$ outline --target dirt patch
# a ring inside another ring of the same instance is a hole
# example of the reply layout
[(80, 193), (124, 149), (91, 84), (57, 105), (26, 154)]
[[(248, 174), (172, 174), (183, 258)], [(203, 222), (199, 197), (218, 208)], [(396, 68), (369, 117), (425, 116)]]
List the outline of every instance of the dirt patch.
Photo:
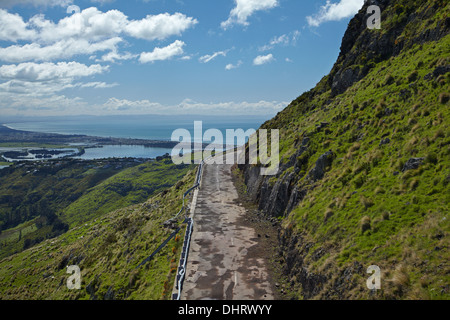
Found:
[(287, 291), (289, 287), (286, 279), (282, 274), (280, 261), (281, 257), (279, 257), (276, 249), (278, 246), (278, 236), (280, 228), (279, 222), (273, 218), (269, 218), (265, 216), (259, 211), (257, 206), (246, 193), (246, 186), (240, 173), (236, 165), (232, 169), (232, 181), (236, 188), (239, 198), (237, 202), (246, 209), (246, 215), (240, 219), (239, 224), (254, 229), (257, 235), (257, 239), (251, 239), (258, 243), (258, 244), (249, 249), (248, 255), (253, 258), (263, 259), (265, 263), (269, 276), (268, 277), (272, 290), (275, 296), (275, 300), (289, 300), (294, 297)]

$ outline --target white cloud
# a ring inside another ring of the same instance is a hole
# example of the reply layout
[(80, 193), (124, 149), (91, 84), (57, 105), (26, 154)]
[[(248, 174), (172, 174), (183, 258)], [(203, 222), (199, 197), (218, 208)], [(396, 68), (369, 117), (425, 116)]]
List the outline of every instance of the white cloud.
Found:
[(230, 13), (228, 20), (221, 23), (221, 28), (226, 29), (235, 24), (240, 24), (245, 26), (249, 25), (247, 19), (257, 11), (266, 10), (271, 9), (278, 6), (278, 0), (235, 0), (236, 6)]
[(246, 115), (263, 114), (274, 115), (288, 105), (288, 102), (270, 101), (246, 102), (229, 102), (207, 103), (197, 102), (190, 99), (186, 99), (175, 105), (165, 105), (147, 100), (143, 100), (131, 101), (126, 99), (110, 98), (105, 104), (96, 107), (101, 110), (99, 110), (111, 112), (115, 111), (120, 113), (122, 111), (128, 114), (193, 114), (216, 115), (227, 115), (231, 114)]
[(203, 63), (207, 63), (219, 56), (224, 56), (224, 58), (227, 54), (228, 50), (226, 51), (222, 51), (216, 52), (211, 55), (205, 55), (199, 58), (199, 61)]
[(85, 83), (76, 81), (81, 78), (90, 77), (107, 72), (110, 66), (102, 66), (97, 64), (88, 66), (81, 63), (75, 62), (43, 63), (40, 64), (28, 62), (15, 65), (4, 65), (0, 67), (0, 81), (5, 81), (0, 84), (0, 93), (9, 100), (14, 100), (13, 97), (22, 96), (22, 100), (25, 96), (47, 98), (55, 93), (66, 89), (79, 87), (84, 88), (88, 87), (95, 88), (107, 88), (118, 84), (109, 84), (102, 82), (91, 82)]
[(89, 66), (76, 62), (60, 62), (58, 63), (44, 63), (40, 64), (34, 63), (23, 63), (16, 65), (2, 65), (0, 68), (0, 79), (13, 79), (33, 82), (38, 81), (46, 81), (67, 78), (85, 77), (103, 73), (109, 69), (109, 66), (93, 65)]
[(161, 48), (157, 47), (151, 52), (145, 52), (141, 53), (139, 60), (142, 63), (147, 63), (157, 61), (161, 61), (170, 59), (175, 56), (182, 55), (184, 52), (183, 48), (185, 45), (184, 41), (177, 40), (169, 45), (165, 47)]
[(82, 88), (92, 88), (99, 89), (110, 88), (115, 87), (119, 85), (118, 83), (114, 83), (96, 82), (89, 82), (87, 83), (78, 83), (74, 86), (78, 86)]
[(125, 54), (120, 54), (116, 51), (111, 51), (101, 57), (101, 59), (96, 59), (96, 61), (103, 62), (109, 62), (113, 63), (117, 61), (118, 60), (130, 60), (138, 57), (139, 56), (138, 54), (134, 54), (127, 52), (123, 53)]
[(4, 115), (10, 114), (43, 115), (61, 115), (84, 114), (96, 115), (113, 114), (139, 115), (146, 114), (175, 114), (179, 115), (190, 114), (219, 115), (227, 115), (231, 114), (240, 115), (263, 115), (274, 116), (288, 105), (288, 102), (276, 101), (263, 101), (249, 102), (245, 101), (237, 102), (232, 101), (226, 102), (207, 103), (197, 102), (190, 99), (186, 99), (177, 104), (171, 105), (166, 105), (145, 99), (141, 100), (131, 100), (112, 97), (102, 104), (89, 104), (80, 98), (69, 98), (63, 95), (56, 94), (43, 96), (29, 95), (11, 95), (9, 99), (4, 99), (4, 93), (0, 90), (0, 107)]
[(92, 7), (63, 18), (56, 23), (47, 19), (41, 14), (33, 16), (28, 21), (24, 21), (20, 15), (8, 13), (6, 10), (0, 9), (0, 40), (13, 41), (28, 41), (29, 43), (0, 48), (0, 60), (8, 62), (45, 61), (70, 58), (76, 55), (90, 55), (103, 51), (108, 51), (110, 55), (106, 54), (102, 57), (107, 61), (129, 59), (133, 57), (129, 54), (119, 55), (117, 45), (125, 40), (121, 36), (130, 36), (136, 38), (148, 40), (163, 40), (171, 36), (180, 34), (197, 23), (197, 20), (179, 13), (171, 15), (167, 13), (153, 16), (148, 16), (141, 20), (129, 20), (127, 16), (118, 10), (111, 10), (103, 13), (96, 8)]
[(262, 56), (258, 56), (254, 59), (253, 64), (257, 66), (269, 63), (275, 60), (272, 54), (267, 54), (269, 55)]
[(9, 14), (6, 10), (0, 9), (0, 40), (12, 41), (16, 42), (18, 40), (28, 40), (34, 38), (36, 35), (36, 31), (29, 29), (27, 23), (25, 23), (21, 16), (17, 14)]
[(47, 46), (43, 46), (37, 43), (34, 43), (22, 45), (15, 45), (4, 48), (0, 48), (0, 60), (11, 62), (36, 61), (49, 61), (59, 59), (67, 59), (79, 54), (90, 55), (97, 52), (108, 51), (117, 51), (117, 45), (124, 40), (120, 39), (122, 38), (116, 37), (101, 41), (92, 43), (84, 39), (76, 39), (70, 38), (66, 40), (61, 40), (53, 44)]
[(155, 15), (153, 16), (149, 15), (145, 18), (141, 20), (129, 22), (124, 30), (132, 37), (148, 40), (162, 40), (174, 35), (181, 35), (181, 33), (197, 24), (197, 20), (180, 13), (176, 13), (172, 15), (165, 13), (163, 14)]
[(230, 70), (235, 69), (240, 67), (243, 63), (240, 59), (237, 64), (233, 65), (235, 64), (230, 64), (226, 65), (225, 69), (228, 70)]
[(50, 43), (69, 38), (82, 38), (91, 41), (96, 41), (111, 37), (119, 36), (122, 33), (129, 22), (127, 16), (117, 10), (111, 10), (104, 13), (94, 7), (90, 7), (78, 13), (73, 14), (60, 20), (56, 23), (47, 19), (42, 15), (36, 15), (29, 20), (29, 25), (39, 30), (37, 37), (33, 40), (43, 43)]
[(29, 94), (31, 95), (12, 95), (8, 93), (3, 93), (0, 89), (0, 105), (2, 114), (7, 115), (14, 115), (21, 114), (29, 116), (56, 115), (79, 114), (79, 112), (87, 114), (92, 108), (80, 98), (69, 98), (63, 95), (55, 95), (45, 96)]
[(297, 42), (298, 38), (300, 35), (300, 31), (296, 30), (288, 34), (284, 34), (280, 36), (276, 37), (275, 37), (267, 44), (259, 48), (259, 51), (267, 51), (272, 49), (276, 46), (280, 45), (284, 46), (295, 45)]
[(343, 19), (348, 18), (356, 14), (362, 7), (364, 3), (364, 0), (341, 0), (337, 3), (333, 3), (329, 0), (327, 0), (325, 5), (321, 7), (319, 12), (313, 16), (308, 16), (307, 21), (310, 26), (317, 27), (323, 23), (329, 21), (338, 21)]
[(133, 113), (152, 113), (157, 110), (164, 107), (161, 104), (152, 102), (148, 100), (141, 100), (133, 101), (125, 99), (109, 98), (107, 102), (100, 106), (101, 110), (110, 112), (113, 111), (125, 111)]

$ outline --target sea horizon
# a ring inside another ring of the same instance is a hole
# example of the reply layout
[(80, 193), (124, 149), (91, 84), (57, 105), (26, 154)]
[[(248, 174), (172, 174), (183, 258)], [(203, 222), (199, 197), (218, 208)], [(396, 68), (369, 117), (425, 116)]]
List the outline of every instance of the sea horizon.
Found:
[(151, 115), (144, 115), (138, 116), (134, 115), (124, 116), (89, 116), (53, 117), (19, 118), (2, 121), (2, 125), (14, 130), (71, 135), (81, 135), (103, 137), (123, 138), (153, 140), (171, 141), (172, 132), (178, 129), (185, 129), (194, 134), (194, 121), (202, 121), (203, 125), (203, 132), (209, 129), (217, 129), (225, 134), (227, 129), (242, 129), (245, 131), (249, 129), (257, 129), (266, 121), (268, 116), (224, 116), (176, 115), (171, 116)]

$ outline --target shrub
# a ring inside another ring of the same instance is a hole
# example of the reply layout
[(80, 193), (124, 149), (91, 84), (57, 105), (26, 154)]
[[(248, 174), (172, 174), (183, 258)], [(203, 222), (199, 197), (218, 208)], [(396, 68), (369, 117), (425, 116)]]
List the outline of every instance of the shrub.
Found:
[(327, 222), (334, 214), (333, 210), (330, 208), (329, 208), (325, 211), (324, 216), (324, 222)]
[(360, 224), (360, 225), (362, 233), (364, 233), (366, 231), (371, 229), (371, 221), (370, 217), (366, 216), (365, 216), (361, 219)]
[(384, 83), (386, 85), (392, 85), (390, 84), (394, 83), (395, 80), (393, 76), (391, 75), (387, 75), (389, 76), (386, 76)]
[(433, 140), (437, 140), (436, 139), (445, 137), (445, 133), (442, 129), (438, 129), (434, 135), (433, 138)]
[(414, 71), (410, 74), (409, 74), (407, 78), (408, 82), (412, 82), (417, 80), (418, 76), (418, 72), (416, 71)]
[(443, 104), (447, 103), (450, 99), (450, 94), (448, 93), (441, 93), (439, 96), (439, 100), (438, 98), (439, 103)]
[(359, 188), (364, 185), (365, 181), (366, 181), (367, 177), (365, 173), (361, 173), (355, 178), (353, 182), (356, 188)]
[(436, 154), (432, 152), (428, 154), (427, 154), (425, 158), (425, 161), (428, 163), (437, 164), (438, 160), (438, 158)]
[(408, 285), (409, 285), (410, 281), (409, 277), (406, 271), (406, 268), (402, 265), (401, 265), (396, 268), (393, 277), (391, 281), (392, 283), (398, 291), (399, 294), (403, 294)]
[(361, 195), (360, 198), (360, 203), (365, 207), (363, 208), (367, 209), (373, 206), (374, 204), (374, 203), (371, 199), (366, 197), (363, 195)]
[(417, 188), (419, 184), (419, 180), (416, 178), (414, 178), (410, 183), (410, 188), (411, 190), (415, 190)]

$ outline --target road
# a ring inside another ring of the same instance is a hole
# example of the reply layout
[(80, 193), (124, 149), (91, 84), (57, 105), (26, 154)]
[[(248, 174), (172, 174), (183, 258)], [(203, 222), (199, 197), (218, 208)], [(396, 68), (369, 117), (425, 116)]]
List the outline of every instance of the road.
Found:
[(274, 298), (264, 260), (258, 253), (258, 237), (254, 229), (244, 225), (244, 218), (246, 211), (238, 202), (238, 194), (232, 180), (231, 171), (231, 165), (215, 165), (210, 159), (204, 168), (201, 186), (198, 192), (195, 209), (193, 211), (194, 227), (188, 259), (181, 300), (270, 300)]

